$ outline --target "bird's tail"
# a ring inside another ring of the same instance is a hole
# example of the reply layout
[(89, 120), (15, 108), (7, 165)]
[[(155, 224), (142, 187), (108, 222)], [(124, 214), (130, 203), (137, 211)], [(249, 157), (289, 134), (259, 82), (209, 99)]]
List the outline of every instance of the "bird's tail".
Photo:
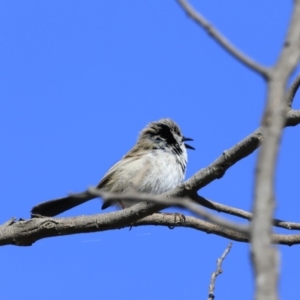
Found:
[(51, 217), (59, 214), (70, 209), (86, 202), (96, 197), (94, 196), (88, 195), (85, 193), (81, 193), (83, 194), (76, 194), (76, 196), (72, 195), (66, 197), (43, 202), (33, 207), (31, 211), (32, 215), (39, 215)]

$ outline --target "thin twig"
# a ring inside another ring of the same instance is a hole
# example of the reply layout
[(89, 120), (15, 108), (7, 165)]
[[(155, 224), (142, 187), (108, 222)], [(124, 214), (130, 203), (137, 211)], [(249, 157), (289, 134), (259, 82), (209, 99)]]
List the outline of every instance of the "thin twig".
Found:
[(291, 107), (295, 96), (297, 92), (300, 85), (300, 73), (295, 79), (293, 83), (291, 85), (287, 93), (286, 98), (288, 107)]
[(220, 258), (218, 259), (217, 260), (217, 269), (212, 274), (210, 283), (209, 288), (209, 293), (208, 300), (212, 300), (215, 298), (214, 293), (215, 288), (215, 284), (217, 276), (221, 274), (223, 272), (222, 268), (222, 264), (225, 258), (230, 251), (232, 246), (232, 243), (229, 243), (227, 247)]
[(246, 55), (237, 48), (228, 40), (198, 12), (185, 0), (178, 0), (178, 2), (183, 9), (188, 15), (191, 18), (199, 25), (222, 47), (230, 54), (242, 63), (248, 67), (261, 75), (266, 78), (268, 78), (270, 74), (270, 70), (267, 68), (256, 62), (251, 58)]
[[(211, 200), (201, 196), (197, 195), (196, 197), (193, 197), (193, 200), (203, 206), (213, 210), (242, 218), (251, 221), (253, 214), (247, 211), (234, 207), (222, 204)], [(281, 220), (279, 219), (273, 219), (273, 226), (290, 230), (300, 230), (300, 223), (293, 222)]]

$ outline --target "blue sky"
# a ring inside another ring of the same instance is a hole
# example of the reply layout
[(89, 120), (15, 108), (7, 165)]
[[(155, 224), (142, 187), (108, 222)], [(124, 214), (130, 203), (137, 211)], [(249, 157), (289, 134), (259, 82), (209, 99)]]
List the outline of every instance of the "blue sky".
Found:
[[(98, 182), (112, 164), (122, 157), (135, 143), (138, 133), (147, 123), (165, 117), (173, 118), (181, 127), (186, 136), (194, 138), (193, 146), (198, 150), (189, 152), (188, 177), (215, 160), (222, 152), (235, 144), (258, 127), (264, 105), (265, 87), (262, 79), (229, 56), (183, 13), (175, 1), (15, 1), (0, 2), (0, 129), (1, 149), (0, 164), (1, 198), (0, 223), (6, 222), (10, 217), (29, 218), (29, 209), (40, 201), (63, 196), (70, 192), (79, 192)], [(216, 261), (230, 240), (190, 229), (150, 227), (134, 228), (40, 240), (31, 247), (6, 246), (1, 248), (1, 294), (3, 299), (197, 299), (206, 297), (211, 273), (216, 268)], [(197, 1), (197, 8), (237, 46), (258, 61), (269, 67), (275, 62), (287, 27), (291, 4), (278, 1), (230, 1)], [(284, 130), (276, 182), (277, 204), (276, 217), (299, 223), (298, 183), (300, 126)], [(219, 202), (247, 210), (251, 209), (254, 167), (257, 152), (230, 169), (222, 179), (214, 182), (200, 191), (201, 195)], [(216, 299), (252, 299), (253, 283), (248, 244), (234, 242), (232, 249), (223, 266), (224, 272), (217, 280)], [(280, 247), (281, 257), (280, 297), (287, 299), (300, 294), (300, 288), (296, 269), (299, 264), (299, 246)], [(63, 216), (100, 213), (101, 200), (95, 200), (67, 212)], [(293, 107), (299, 108), (299, 95)]]

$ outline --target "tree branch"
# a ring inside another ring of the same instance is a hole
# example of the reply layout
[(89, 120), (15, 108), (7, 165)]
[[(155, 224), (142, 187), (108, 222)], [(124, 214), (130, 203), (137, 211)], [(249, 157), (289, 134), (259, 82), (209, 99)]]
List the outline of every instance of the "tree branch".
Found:
[(215, 296), (214, 297), (215, 283), (216, 279), (218, 275), (219, 275), (223, 272), (222, 268), (222, 264), (225, 258), (230, 251), (232, 246), (232, 243), (229, 243), (222, 255), (218, 260), (217, 258), (217, 270), (212, 273), (211, 280), (209, 287), (209, 293), (208, 300), (214, 300)]
[(134, 191), (130, 193), (123, 194), (107, 192), (96, 188), (91, 188), (87, 190), (91, 195), (99, 197), (106, 201), (113, 202), (117, 200), (136, 203), (137, 201), (141, 201), (151, 203), (155, 203), (161, 205), (165, 207), (175, 206), (185, 208), (191, 212), (199, 216), (203, 219), (214, 224), (242, 233), (249, 233), (249, 226), (236, 223), (226, 219), (216, 216), (211, 213), (206, 211), (201, 207), (188, 198), (182, 197), (169, 197), (167, 198), (160, 195), (151, 195)]
[[(203, 206), (216, 211), (239, 217), (246, 220), (251, 221), (253, 216), (253, 214), (247, 211), (241, 209), (226, 205), (213, 201), (201, 196), (197, 195), (198, 196), (192, 199)], [(278, 219), (273, 219), (273, 226), (290, 230), (300, 230), (300, 223), (291, 222)]]
[[(63, 218), (52, 218), (48, 217), (42, 218), (35, 218), (27, 220), (20, 220), (8, 226), (0, 226), (0, 246), (8, 245), (29, 246), (37, 241), (45, 238), (62, 236), (83, 233), (98, 232), (116, 229), (136, 227), (139, 226), (165, 226), (171, 228), (179, 227), (190, 228), (200, 231), (220, 236), (240, 242), (249, 242), (249, 238), (247, 234), (241, 233), (215, 225), (191, 216), (185, 216), (184, 221), (175, 214), (155, 213), (132, 223), (128, 222), (129, 217), (134, 216), (140, 207), (140, 205), (145, 205), (145, 203), (140, 203), (132, 207), (120, 211), (103, 214)], [(289, 235), (277, 234), (272, 234), (272, 243), (291, 246), (292, 245), (300, 244), (300, 234)]]
[(294, 81), (290, 87), (288, 91), (286, 96), (287, 104), (290, 108), (291, 108), (294, 98), (297, 92), (300, 85), (300, 74), (299, 74)]
[(294, 1), (294, 8), (292, 17), (285, 43), (279, 58), (268, 79), (267, 104), (263, 117), (262, 131), (264, 138), (258, 157), (256, 169), (253, 211), (253, 216), (251, 224), (251, 256), (255, 273), (256, 292), (255, 299), (260, 300), (272, 299), (273, 300), (278, 299), (277, 287), (278, 275), (278, 255), (276, 250), (270, 246), (272, 239), (272, 228), (273, 214), (275, 205), (274, 184), (275, 170), (282, 131), (286, 117), (287, 102), (285, 98), (285, 90), (288, 79), (296, 67), (300, 57), (300, 0)]
[[(216, 179), (220, 179), (225, 173), (229, 168), (242, 159), (246, 157), (255, 151), (260, 145), (263, 139), (262, 130), (260, 127), (251, 134), (238, 143), (234, 146), (228, 150), (224, 151), (222, 155), (206, 168), (202, 169), (195, 174), (182, 185), (180, 185), (175, 193), (171, 192), (172, 196), (179, 196), (186, 190), (195, 192), (207, 185), (211, 182)], [(286, 125), (284, 126), (294, 126), (300, 124), (300, 110), (290, 110), (287, 112)]]
[(178, 3), (191, 19), (192, 19), (199, 25), (222, 47), (230, 54), (235, 58), (245, 65), (265, 78), (269, 78), (270, 73), (269, 69), (259, 64), (249, 57), (247, 56), (232, 44), (212, 25), (198, 12), (185, 0), (178, 0)]

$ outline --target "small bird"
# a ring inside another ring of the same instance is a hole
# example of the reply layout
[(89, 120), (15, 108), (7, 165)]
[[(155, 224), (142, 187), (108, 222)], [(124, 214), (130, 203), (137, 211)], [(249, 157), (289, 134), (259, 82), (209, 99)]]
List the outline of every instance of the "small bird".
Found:
[[(139, 184), (135, 187), (138, 192), (158, 195), (174, 188), (184, 180), (187, 162), (187, 153), (186, 148), (195, 150), (194, 148), (183, 142), (190, 141), (194, 139), (184, 137), (178, 125), (170, 119), (162, 119), (151, 123), (142, 130), (134, 147), (119, 161), (111, 167), (96, 187), (108, 192), (123, 193), (130, 190), (137, 179)], [(96, 197), (82, 193), (82, 198), (77, 193), (76, 197), (71, 195), (66, 197), (43, 202), (33, 207), (31, 211), (32, 215), (54, 216), (90, 200)], [(118, 203), (104, 202), (101, 209), (105, 209), (113, 204), (117, 204), (122, 208), (126, 208), (136, 203), (117, 200)], [(147, 166), (143, 175), (138, 179), (142, 169)]]

